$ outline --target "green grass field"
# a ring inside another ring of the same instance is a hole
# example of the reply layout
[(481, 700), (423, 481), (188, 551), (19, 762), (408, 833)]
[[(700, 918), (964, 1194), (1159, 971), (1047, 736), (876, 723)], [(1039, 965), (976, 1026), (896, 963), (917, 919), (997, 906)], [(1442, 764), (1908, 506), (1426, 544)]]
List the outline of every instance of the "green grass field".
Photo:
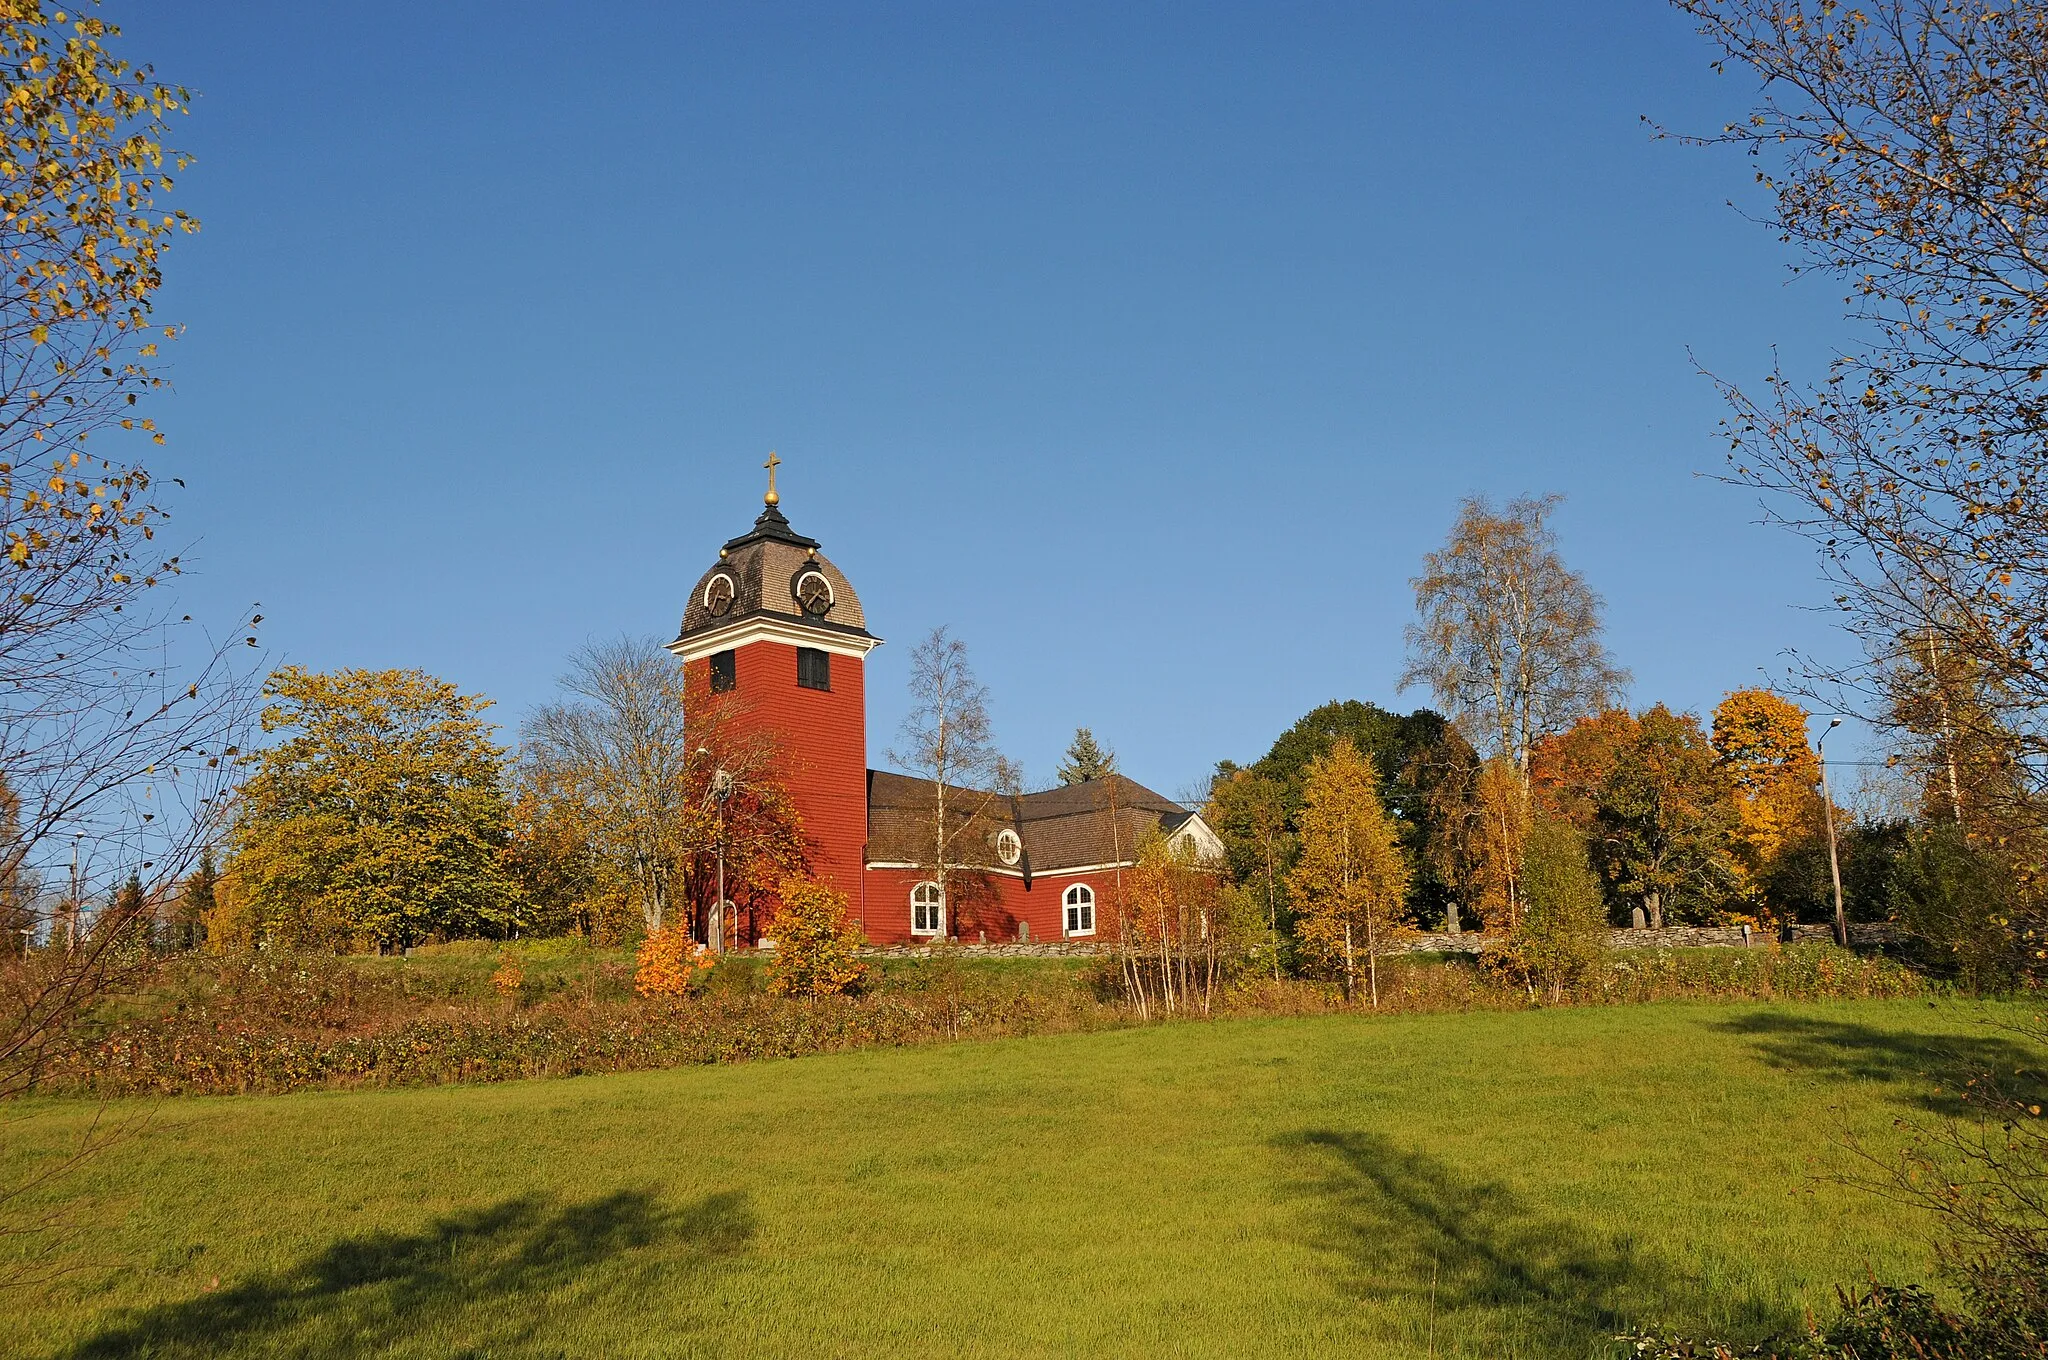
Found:
[[(1880, 1199), (1816, 1179), (1844, 1167), (1843, 1133), (1886, 1144), (1898, 1116), (1927, 1113), (1933, 1075), (1979, 1060), (2011, 1063), (1988, 1006), (1915, 1002), (1772, 1006), (1665, 1005), (1406, 1017), (1236, 1021), (511, 1085), (169, 1101), (155, 1106), (149, 1131), (74, 1172), (48, 1200), (67, 1215), (66, 1278), (44, 1292), (7, 1298), (0, 1350), (22, 1356), (1299, 1355), (1541, 1357), (1603, 1355), (1612, 1332), (1639, 1321), (1758, 1337), (1830, 1303), (1835, 1282), (1924, 1276), (1923, 1226)], [(5, 1144), (11, 1178), (72, 1148), (98, 1107), (45, 1100), (17, 1108)]]

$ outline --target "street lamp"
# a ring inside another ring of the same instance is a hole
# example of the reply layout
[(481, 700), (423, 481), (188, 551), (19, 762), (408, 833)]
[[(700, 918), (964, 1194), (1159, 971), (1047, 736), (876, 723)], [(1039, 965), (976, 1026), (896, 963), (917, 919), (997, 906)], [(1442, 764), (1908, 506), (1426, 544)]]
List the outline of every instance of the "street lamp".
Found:
[(1844, 906), (1831, 792), (1824, 752), (1825, 741), (1830, 732), (1841, 725), (1842, 718), (1832, 718), (1816, 745), (1823, 787), (1825, 815), (1830, 855), (1830, 863), (1834, 900), (1834, 932), (1837, 944), (1845, 949), (1849, 942)]
[[(721, 767), (715, 770), (710, 783), (710, 795), (716, 805), (718, 818), (716, 899), (707, 928), (707, 944), (714, 953), (723, 953), (726, 909), (725, 860), (726, 840), (726, 805), (735, 790), (735, 779), (730, 773)], [(697, 755), (710, 756), (708, 748), (699, 747)]]

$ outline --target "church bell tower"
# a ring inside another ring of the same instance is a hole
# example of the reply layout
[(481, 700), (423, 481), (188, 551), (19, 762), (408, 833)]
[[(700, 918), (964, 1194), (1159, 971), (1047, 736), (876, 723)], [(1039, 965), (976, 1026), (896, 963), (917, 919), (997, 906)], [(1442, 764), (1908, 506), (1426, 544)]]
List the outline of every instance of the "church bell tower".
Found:
[(859, 599), (842, 573), (819, 552), (819, 542), (795, 532), (780, 508), (774, 475), (781, 460), (771, 453), (764, 507), (749, 531), (723, 544), (716, 562), (698, 580), (685, 610), (679, 635), (668, 647), (685, 665), (685, 687), (697, 711), (717, 696), (729, 696), (730, 721), (742, 732), (769, 736), (779, 753), (779, 776), (803, 823), (812, 874), (859, 904), (868, 813), (863, 658), (881, 641), (868, 633)]

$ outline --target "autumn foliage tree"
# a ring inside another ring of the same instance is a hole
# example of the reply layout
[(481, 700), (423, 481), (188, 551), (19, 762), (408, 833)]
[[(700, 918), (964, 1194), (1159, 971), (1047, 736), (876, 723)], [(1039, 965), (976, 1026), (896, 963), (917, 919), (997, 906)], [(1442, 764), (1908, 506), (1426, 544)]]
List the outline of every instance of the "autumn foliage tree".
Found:
[(172, 483), (144, 458), (163, 437), (145, 400), (162, 387), (158, 348), (176, 330), (154, 314), (169, 246), (198, 224), (165, 202), (183, 158), (166, 146), (170, 121), (187, 109), (187, 93), (117, 54), (119, 33), (87, 5), (58, 10), (25, 0), (0, 7), (0, 388), (0, 752), (13, 804), (13, 831), (0, 846), (0, 882), (19, 884), (78, 850), (84, 882), (47, 916), (24, 898), (29, 935), (63, 933), (71, 948), (33, 950), (0, 973), (0, 1097), (26, 1087), (79, 1033), (72, 1022), (128, 975), (118, 921), (81, 921), (77, 906), (139, 868), (150, 901), (186, 870), (208, 835), (251, 709), (254, 686), (234, 660), (249, 633), (209, 638), (164, 598), (181, 562), (161, 540), (168, 511), (160, 493)]
[(1423, 572), (1412, 581), (1418, 618), (1408, 631), (1409, 662), (1401, 684), (1428, 686), (1442, 711), (1460, 723), (1484, 756), (1506, 759), (1525, 782), (1531, 743), (1607, 706), (1629, 680), (1602, 644), (1602, 601), (1581, 576), (1564, 564), (1550, 520), (1561, 497), (1520, 498), (1497, 510), (1482, 497), (1464, 500), (1444, 546), (1425, 557)]
[(263, 729), (282, 738), (260, 754), (237, 799), (225, 876), (233, 885), (234, 919), (210, 923), (209, 936), (218, 940), (282, 938), (339, 947), (402, 947), (436, 936), (502, 935), (517, 921), (515, 892), (502, 867), (508, 812), (503, 779), (507, 757), (481, 715), (490, 701), (461, 694), (453, 685), (413, 670), (313, 672), (287, 666), (266, 681)]
[(1456, 830), (1443, 841), (1445, 872), (1457, 886), (1458, 897), (1477, 925), (1487, 929), (1512, 931), (1519, 926), (1524, 909), (1523, 858), (1532, 810), (1520, 774), (1509, 760), (1498, 757), (1475, 763), (1469, 782), (1445, 790), (1459, 800), (1446, 806), (1443, 816)]
[(1189, 842), (1174, 844), (1156, 826), (1143, 831), (1135, 848), (1135, 863), (1122, 873), (1114, 904), (1114, 940), (1126, 994), (1143, 1016), (1211, 1010), (1219, 985), (1251, 955), (1258, 930), (1265, 923), (1255, 895), (1227, 881), (1223, 864), (1200, 861)]
[(1383, 802), (1396, 817), (1403, 848), (1415, 870), (1410, 886), (1410, 910), (1418, 920), (1455, 919), (1458, 887), (1441, 867), (1447, 863), (1442, 842), (1453, 833), (1462, 811), (1451, 788), (1469, 782), (1475, 762), (1469, 743), (1443, 716), (1424, 708), (1402, 715), (1367, 702), (1348, 700), (1319, 704), (1287, 728), (1260, 759), (1247, 768), (1220, 762), (1210, 787), (1210, 823), (1222, 838), (1233, 872), (1241, 883), (1257, 882), (1269, 895), (1269, 916), (1277, 925), (1285, 913), (1284, 876), (1294, 859), (1294, 822), (1299, 814), (1308, 768), (1340, 739), (1348, 739), (1375, 767)]
[(1525, 848), (1526, 910), (1516, 928), (1494, 942), (1483, 959), (1489, 969), (1518, 983), (1534, 994), (1538, 987), (1548, 990), (1553, 1001), (1562, 1000), (1566, 990), (1593, 970), (1604, 946), (1605, 914), (1601, 883), (1588, 862), (1586, 841), (1575, 826), (1551, 818), (1538, 817), (1531, 826)]
[(1808, 715), (1803, 708), (1767, 690), (1747, 689), (1730, 692), (1713, 712), (1711, 742), (1720, 765), (1729, 778), (1738, 816), (1735, 847), (1737, 861), (1751, 895), (1761, 897), (1784, 859), (1822, 831), (1818, 760), (1807, 738)]
[[(799, 820), (783, 789), (780, 753), (765, 730), (735, 721), (736, 695), (689, 695), (681, 664), (651, 640), (626, 638), (590, 644), (575, 654), (559, 684), (561, 697), (540, 707), (524, 722), (516, 782), (512, 863), (524, 890), (555, 921), (598, 939), (617, 939), (635, 928), (652, 935), (680, 914), (683, 928), (699, 937), (716, 890), (716, 860), (723, 835), (727, 895), (771, 908), (777, 883), (802, 868), (804, 848)], [(722, 769), (730, 790), (722, 805), (714, 796), (713, 782)]]
[(1641, 901), (1653, 928), (1662, 928), (1669, 914), (1694, 924), (1717, 921), (1739, 887), (1731, 854), (1737, 817), (1727, 781), (1696, 718), (1658, 704), (1636, 715), (1632, 739), (1618, 749), (1615, 765), (1602, 787), (1595, 825), (1595, 853), (1619, 897)]
[(1347, 999), (1355, 992), (1358, 955), (1365, 955), (1372, 1004), (1378, 1006), (1377, 963), (1381, 947), (1392, 940), (1401, 927), (1411, 872), (1399, 844), (1398, 833), (1380, 800), (1375, 772), (1349, 740), (1338, 740), (1327, 755), (1310, 765), (1298, 827), (1302, 851), (1289, 877), (1290, 896), (1298, 913), (1298, 932), (1305, 953), (1343, 978)]
[[(1869, 717), (1925, 734), (1946, 729), (1945, 747), (1992, 758), (2031, 795), (2008, 801), (2012, 816), (2048, 826), (2048, 802), (2038, 797), (2048, 754), (2048, 317), (2048, 9), (2006, 0), (1883, 0), (1861, 5), (1773, 0), (1678, 0), (1719, 52), (1718, 68), (1739, 71), (1760, 90), (1751, 111), (1703, 140), (1748, 152), (1770, 202), (1763, 219), (1794, 250), (1794, 269), (1842, 286), (1854, 337), (1822, 374), (1773, 373), (1761, 389), (1723, 382), (1733, 478), (1766, 491), (1774, 515), (1815, 542), (1845, 621), (1864, 641), (1873, 665), (1863, 672), (1818, 668), (1814, 681), (1868, 699)], [(1888, 678), (1931, 650), (1929, 677), (1966, 677), (1975, 703), (1939, 710), (1947, 685), (1935, 684), (1917, 724), (1884, 694)], [(1962, 788), (1967, 767), (1951, 782), (1941, 753), (1943, 795)]]
[(816, 998), (859, 991), (869, 977), (869, 966), (859, 957), (864, 941), (858, 926), (851, 920), (845, 896), (812, 880), (790, 879), (780, 885), (779, 900), (772, 923), (775, 947), (769, 966), (769, 985), (781, 995)]
[(717, 956), (692, 937), (685, 922), (672, 922), (646, 935), (636, 952), (634, 984), (636, 993), (648, 997), (675, 997), (687, 995), (701, 987), (717, 961)]
[(1625, 709), (1613, 708), (1580, 719), (1567, 730), (1541, 739), (1532, 750), (1531, 779), (1534, 804), (1538, 814), (1573, 826), (1588, 838), (1595, 836), (1605, 793), (1627, 750), (1641, 738), (1641, 722)]

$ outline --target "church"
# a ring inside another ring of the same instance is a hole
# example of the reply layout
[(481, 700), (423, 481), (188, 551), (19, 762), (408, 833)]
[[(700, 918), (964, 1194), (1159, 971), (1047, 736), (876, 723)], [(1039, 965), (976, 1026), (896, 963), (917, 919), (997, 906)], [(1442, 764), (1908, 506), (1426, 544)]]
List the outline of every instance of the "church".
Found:
[(1087, 941), (1109, 928), (1102, 918), (1119, 871), (1133, 865), (1142, 836), (1155, 829), (1204, 860), (1221, 858), (1222, 843), (1197, 814), (1119, 774), (1035, 793), (949, 789), (946, 803), (972, 822), (950, 853), (958, 864), (949, 894), (928, 874), (938, 793), (931, 780), (868, 767), (863, 663), (882, 640), (869, 631), (863, 605), (848, 579), (821, 552), (819, 542), (796, 532), (780, 508), (773, 456), (764, 507), (749, 531), (726, 542), (691, 592), (672, 651), (684, 664), (686, 697), (695, 705), (716, 694), (732, 695), (732, 721), (771, 738), (780, 753), (781, 781), (803, 823), (811, 874), (841, 893), (871, 944), (918, 944), (945, 937), (968, 943)]

